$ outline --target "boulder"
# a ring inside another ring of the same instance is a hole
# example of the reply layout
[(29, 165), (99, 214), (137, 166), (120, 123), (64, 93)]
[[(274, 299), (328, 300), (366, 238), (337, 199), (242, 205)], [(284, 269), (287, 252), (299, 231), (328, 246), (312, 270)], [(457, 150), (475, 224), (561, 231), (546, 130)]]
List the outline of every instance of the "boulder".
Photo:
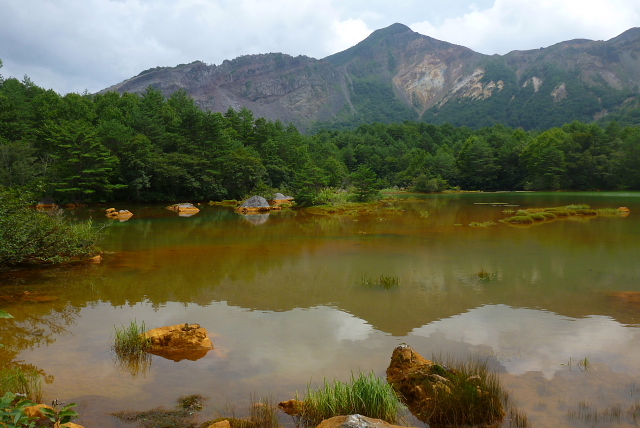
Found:
[(206, 329), (197, 324), (190, 324), (186, 323), (177, 325), (157, 328), (148, 331), (142, 334), (151, 340), (151, 348), (150, 353), (175, 361), (180, 361), (184, 359), (195, 361), (205, 356), (209, 350), (214, 348)]
[(42, 210), (55, 209), (59, 208), (54, 199), (50, 197), (46, 197), (41, 200), (40, 200), (36, 206), (36, 209)]
[(344, 416), (336, 416), (325, 420), (320, 423), (317, 428), (393, 428), (400, 428), (400, 426), (391, 424), (383, 420), (379, 419), (371, 418), (357, 414)]
[(250, 213), (269, 211), (271, 207), (266, 199), (260, 196), (256, 195), (248, 199), (236, 209), (243, 214)]

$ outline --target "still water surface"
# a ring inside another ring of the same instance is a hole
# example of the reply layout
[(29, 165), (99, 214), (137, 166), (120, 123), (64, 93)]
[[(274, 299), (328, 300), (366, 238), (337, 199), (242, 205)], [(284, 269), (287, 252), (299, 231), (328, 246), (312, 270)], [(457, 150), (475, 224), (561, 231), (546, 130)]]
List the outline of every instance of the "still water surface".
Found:
[[(197, 393), (209, 397), (202, 419), (211, 419), (216, 408), (231, 404), (241, 416), (252, 394), (285, 400), (326, 378), (347, 381), (352, 373), (373, 371), (383, 376), (395, 345), (405, 342), (424, 355), (486, 356), (534, 427), (595, 426), (566, 416), (582, 403), (600, 411), (619, 404), (623, 415), (620, 422), (604, 421), (597, 426), (635, 426), (623, 413), (640, 399), (640, 305), (612, 297), (612, 293), (640, 291), (640, 193), (601, 193), (519, 193), (432, 195), (415, 200), (399, 199), (392, 207), (368, 217), (323, 217), (292, 211), (275, 212), (265, 218), (245, 218), (228, 208), (204, 206), (196, 216), (182, 217), (159, 206), (126, 206), (135, 216), (126, 222), (112, 222), (101, 245), (107, 253), (102, 263), (15, 273), (1, 277), (0, 307), (16, 316), (2, 324), (0, 364), (15, 359), (40, 368), (54, 380), (44, 387), (45, 402), (55, 399), (79, 403), (80, 423), (88, 427), (130, 427), (107, 413), (126, 409), (145, 410), (159, 406), (173, 407), (178, 396)], [(136, 376), (116, 363), (111, 348), (115, 328), (133, 320), (144, 321), (148, 328), (185, 323), (199, 323), (212, 333), (215, 349), (199, 360), (175, 362), (154, 356), (149, 370)], [(504, 218), (503, 208), (490, 201), (536, 207), (586, 203), (594, 208), (628, 206), (632, 212), (628, 217), (563, 220), (523, 228), (504, 225), (475, 229), (467, 224)], [(363, 274), (371, 278), (397, 275), (401, 286), (390, 290), (362, 285)], [(85, 209), (73, 214), (107, 223), (99, 209)], [(6, 297), (27, 290), (29, 298)], [(588, 358), (588, 371), (576, 363)]]

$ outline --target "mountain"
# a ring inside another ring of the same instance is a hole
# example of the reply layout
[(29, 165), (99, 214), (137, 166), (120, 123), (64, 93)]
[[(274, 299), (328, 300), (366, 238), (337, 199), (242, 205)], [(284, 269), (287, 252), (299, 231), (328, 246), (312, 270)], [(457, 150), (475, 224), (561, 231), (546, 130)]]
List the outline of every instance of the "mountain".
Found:
[(543, 129), (575, 120), (588, 122), (608, 117), (634, 117), (640, 101), (640, 28), (633, 28), (608, 41), (570, 40), (546, 48), (511, 52), (505, 55), (484, 55), (467, 48), (421, 35), (400, 23), (376, 31), (353, 47), (320, 60), (304, 56), (294, 57), (280, 53), (241, 56), (218, 65), (208, 65), (199, 61), (174, 67), (156, 67), (102, 91), (143, 93), (149, 85), (159, 89), (167, 96), (182, 88), (204, 109), (219, 112), (246, 107), (256, 116), (293, 123), (302, 129), (324, 126), (336, 128), (375, 121), (386, 122), (413, 120), (477, 127), (490, 125), (498, 122), (527, 129)]

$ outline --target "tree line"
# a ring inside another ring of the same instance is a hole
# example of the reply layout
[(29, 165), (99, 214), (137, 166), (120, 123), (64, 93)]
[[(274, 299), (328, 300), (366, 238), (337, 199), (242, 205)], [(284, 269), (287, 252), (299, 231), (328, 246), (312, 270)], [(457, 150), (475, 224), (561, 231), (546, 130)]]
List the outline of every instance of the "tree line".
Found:
[(14, 78), (0, 79), (0, 186), (23, 189), (64, 202), (212, 200), (242, 199), (253, 194), (272, 194), (276, 191), (295, 195), (300, 203), (312, 205), (325, 187), (344, 188), (364, 179), (370, 186), (408, 188), (419, 191), (436, 191), (456, 187), (467, 190), (541, 190), (640, 189), (640, 127), (622, 127), (613, 121), (605, 126), (577, 121), (543, 131), (530, 131), (498, 125), (476, 129), (411, 121), (390, 124), (374, 123), (340, 131), (318, 130), (309, 135), (302, 134), (294, 126), (255, 117), (246, 109), (215, 113), (200, 110), (183, 90), (166, 97), (151, 86), (142, 95), (127, 93), (82, 94), (70, 93), (62, 96), (53, 91), (41, 88), (26, 77), (21, 81)]

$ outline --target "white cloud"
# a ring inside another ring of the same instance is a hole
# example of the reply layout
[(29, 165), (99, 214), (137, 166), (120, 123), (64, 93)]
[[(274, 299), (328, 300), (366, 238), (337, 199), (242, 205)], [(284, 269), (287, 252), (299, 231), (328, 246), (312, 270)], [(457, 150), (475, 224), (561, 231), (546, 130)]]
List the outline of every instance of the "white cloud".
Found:
[(607, 40), (638, 24), (640, 20), (640, 3), (623, 0), (591, 0), (587, 1), (573, 0), (496, 0), (490, 8), (476, 9), (462, 15), (446, 19), (439, 25), (435, 25), (428, 20), (420, 21), (410, 25), (414, 31), (442, 40), (462, 45), (486, 54), (504, 54), (512, 50), (523, 50), (544, 47), (566, 40), (582, 38)]
[(155, 66), (171, 66), (196, 60), (217, 64), (241, 55), (274, 52), (321, 58), (345, 49), (359, 42), (372, 31), (398, 22), (411, 25), (414, 30), (429, 36), (466, 46), (483, 53), (505, 53), (514, 49), (532, 49), (574, 38), (609, 39), (640, 22), (640, 3), (635, 0), (487, 0), (442, 2), (434, 0), (353, 0), (345, 3), (335, 0), (271, 0), (108, 0), (0, 0), (0, 59), (4, 61), (3, 75), (21, 78), (26, 73), (40, 86), (51, 87), (60, 92), (89, 90), (97, 91)]

